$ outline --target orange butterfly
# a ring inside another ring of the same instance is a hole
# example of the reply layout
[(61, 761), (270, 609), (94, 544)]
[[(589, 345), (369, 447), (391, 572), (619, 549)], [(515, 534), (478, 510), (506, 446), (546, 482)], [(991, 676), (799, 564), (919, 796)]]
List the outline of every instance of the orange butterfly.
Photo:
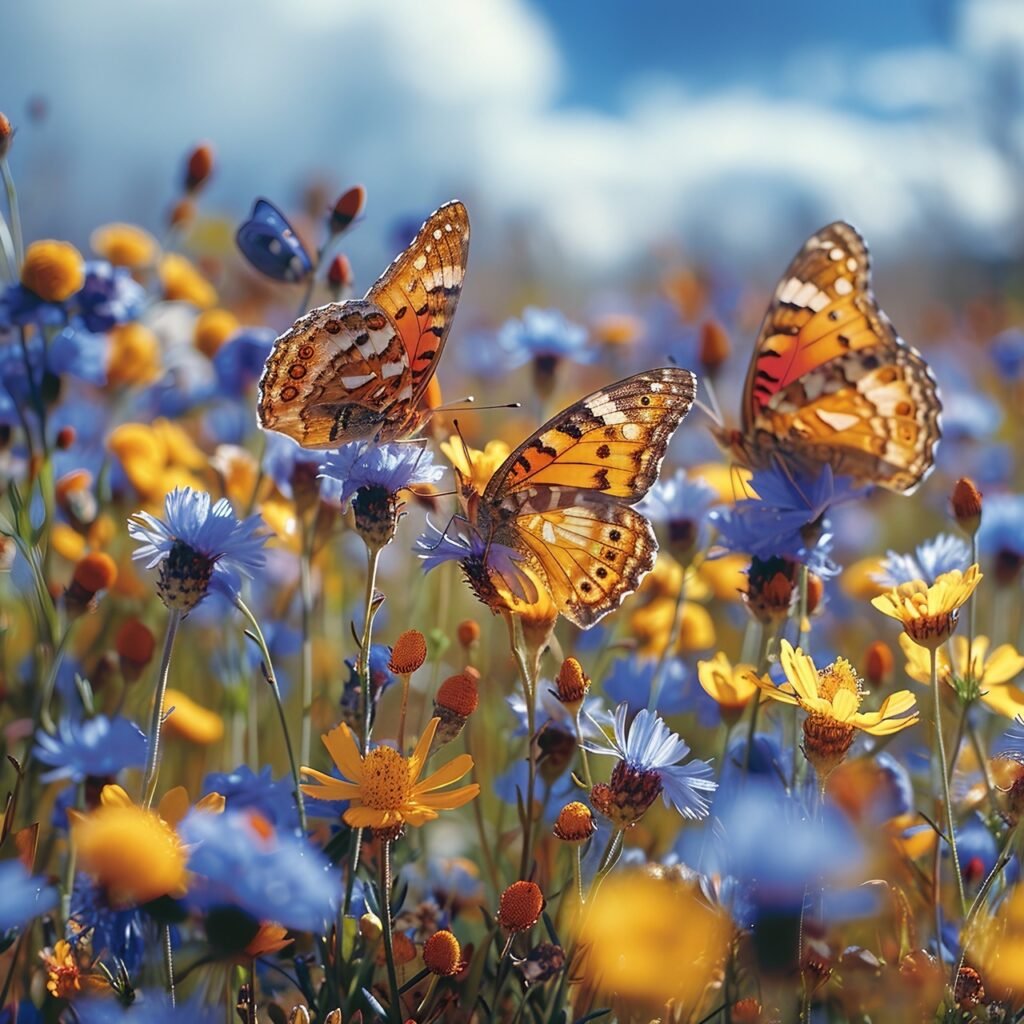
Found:
[(940, 434), (939, 417), (941, 409), (936, 382), (920, 354), (902, 340), (876, 302), (870, 288), (870, 264), (867, 246), (855, 229), (843, 222), (834, 222), (816, 233), (805, 243), (778, 284), (758, 336), (744, 388), (740, 431), (716, 429), (716, 437), (742, 464), (752, 469), (764, 468), (776, 458), (803, 470), (830, 465), (837, 476), (848, 476), (861, 484), (874, 484), (909, 495), (930, 472)]
[(653, 566), (658, 546), (650, 522), (631, 506), (642, 498), (656, 480), (670, 438), (695, 400), (696, 377), (688, 370), (667, 367), (638, 374), (585, 397), (558, 414), (512, 452), (487, 483), (482, 495), (471, 486), (463, 488), (465, 517), (473, 534), (461, 547), (452, 541), (447, 556), (423, 544), (420, 550), (428, 569), (448, 557), (459, 557), (467, 579), (480, 599), (493, 608), (515, 606), (515, 599), (533, 601), (531, 576), (545, 586), (559, 612), (577, 625), (586, 629), (620, 604)]
[(444, 347), (462, 287), (468, 254), (469, 222), (465, 205), (455, 200), (444, 205), (428, 218), (409, 247), (396, 259), (362, 299), (327, 304), (304, 315), (274, 343), (259, 385), (258, 416), (261, 427), (288, 435), (306, 449), (329, 449), (357, 440), (390, 441), (417, 433), (430, 413), (421, 404)]

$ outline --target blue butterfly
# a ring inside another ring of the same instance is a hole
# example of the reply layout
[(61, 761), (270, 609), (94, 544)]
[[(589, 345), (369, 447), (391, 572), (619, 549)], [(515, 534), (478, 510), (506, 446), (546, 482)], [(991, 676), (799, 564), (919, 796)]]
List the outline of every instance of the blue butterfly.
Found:
[(256, 200), (249, 218), (240, 227), (236, 235), (236, 244), (249, 263), (259, 272), (277, 281), (293, 283), (304, 281), (314, 271), (314, 264), (309, 254), (282, 213), (267, 200), (262, 198)]

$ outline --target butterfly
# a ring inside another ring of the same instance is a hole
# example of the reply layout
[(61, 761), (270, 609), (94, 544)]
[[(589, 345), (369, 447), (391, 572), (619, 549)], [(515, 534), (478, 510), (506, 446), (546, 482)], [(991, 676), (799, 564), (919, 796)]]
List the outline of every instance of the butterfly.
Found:
[(519, 446), (494, 473), (481, 494), (470, 489), (463, 497), (467, 518), (479, 542), (462, 565), (471, 586), (493, 608), (496, 597), (525, 593), (513, 563), (520, 562), (544, 585), (559, 612), (581, 628), (589, 628), (633, 592), (653, 565), (658, 546), (650, 522), (631, 505), (642, 499), (657, 478), (670, 438), (692, 405), (696, 391), (695, 375), (682, 368), (663, 368), (641, 373), (590, 394), (558, 414)]
[(275, 280), (287, 283), (296, 283), (307, 279), (314, 269), (311, 257), (283, 214), (268, 199), (256, 199), (249, 217), (239, 228), (236, 234), (236, 244), (251, 265), (262, 274)]
[(362, 299), (324, 305), (302, 316), (290, 329), (275, 340), (259, 385), (258, 414), (261, 427), (288, 435), (306, 449), (329, 449), (356, 440), (389, 441), (414, 434), (427, 419), (420, 403), (434, 373), (452, 323), (463, 282), (468, 253), (469, 221), (465, 205), (453, 200), (429, 216), (410, 246), (393, 262)]
[(920, 353), (903, 341), (876, 302), (870, 287), (870, 260), (866, 243), (856, 230), (844, 222), (834, 222), (809, 238), (781, 278), (760, 328), (744, 387), (740, 431), (716, 430), (719, 441), (750, 469), (764, 468), (776, 460), (798, 468), (814, 470), (828, 464), (837, 476), (847, 476), (861, 484), (874, 484), (909, 495), (931, 471), (940, 434), (940, 403), (936, 382)]

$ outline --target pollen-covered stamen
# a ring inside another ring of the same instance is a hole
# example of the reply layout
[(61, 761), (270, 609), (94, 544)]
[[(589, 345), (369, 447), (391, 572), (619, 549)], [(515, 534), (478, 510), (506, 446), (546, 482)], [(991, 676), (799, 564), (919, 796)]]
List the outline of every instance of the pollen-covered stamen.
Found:
[(818, 694), (831, 703), (841, 689), (852, 694), (856, 698), (858, 708), (863, 696), (861, 681), (849, 661), (844, 658), (838, 658), (834, 663), (818, 672)]
[(382, 746), (374, 749), (365, 758), (362, 785), (362, 802), (376, 810), (396, 810), (403, 806), (410, 796), (411, 786), (408, 760), (391, 747)]
[(173, 542), (168, 556), (160, 563), (157, 591), (165, 606), (187, 612), (194, 608), (206, 594), (217, 561), (180, 540)]

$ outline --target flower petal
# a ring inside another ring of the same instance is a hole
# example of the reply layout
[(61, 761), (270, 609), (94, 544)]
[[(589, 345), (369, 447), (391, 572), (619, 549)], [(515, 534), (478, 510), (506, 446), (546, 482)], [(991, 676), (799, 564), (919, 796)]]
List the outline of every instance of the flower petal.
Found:
[(473, 758), (468, 754), (461, 754), (456, 757), (424, 779), (413, 786), (412, 793), (416, 795), (430, 792), (459, 780), (473, 768)]
[(363, 763), (351, 729), (346, 724), (342, 723), (322, 736), (322, 742), (333, 760), (344, 776), (354, 783), (362, 780)]

